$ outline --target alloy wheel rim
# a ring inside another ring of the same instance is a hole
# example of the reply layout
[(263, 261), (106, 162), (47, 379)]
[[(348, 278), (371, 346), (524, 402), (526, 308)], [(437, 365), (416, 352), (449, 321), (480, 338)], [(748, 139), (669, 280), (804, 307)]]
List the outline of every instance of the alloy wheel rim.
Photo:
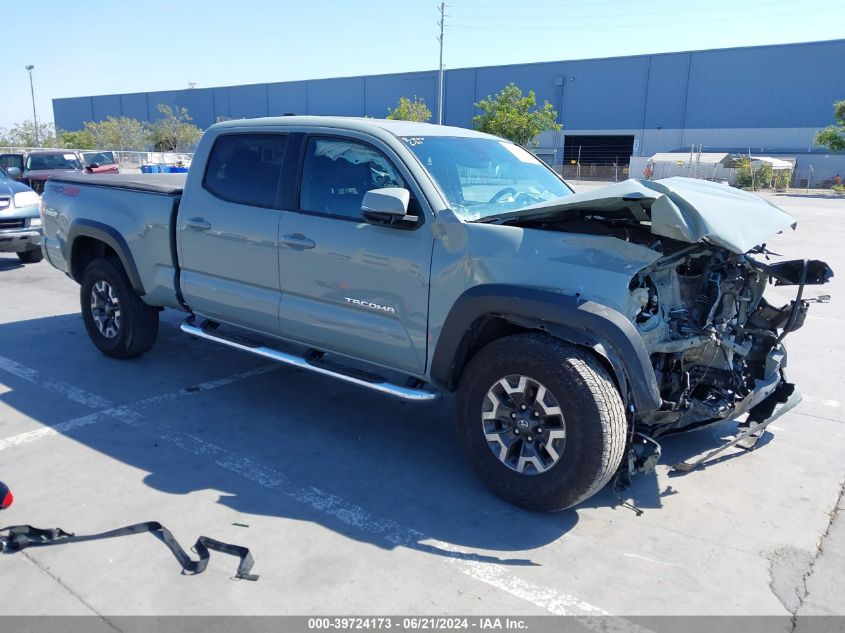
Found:
[(91, 311), (94, 322), (100, 334), (107, 338), (113, 338), (118, 335), (121, 324), (121, 312), (118, 298), (109, 282), (102, 280), (94, 284), (91, 293)]
[(487, 390), (482, 407), (481, 420), (483, 433), (490, 449), (500, 462), (515, 472), (526, 475), (540, 475), (557, 464), (563, 453), (566, 440), (566, 428), (564, 416), (559, 403), (552, 393), (540, 382), (526, 375), (515, 374), (502, 377)]

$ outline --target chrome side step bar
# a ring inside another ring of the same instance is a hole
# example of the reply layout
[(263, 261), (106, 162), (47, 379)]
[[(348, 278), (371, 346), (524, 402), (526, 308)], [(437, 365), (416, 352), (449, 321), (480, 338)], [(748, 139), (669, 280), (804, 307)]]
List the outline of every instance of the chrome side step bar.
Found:
[(421, 402), (435, 400), (440, 397), (438, 392), (422, 388), (415, 388), (396, 385), (385, 380), (377, 381), (370, 381), (314, 364), (304, 357), (294, 355), (264, 346), (251, 346), (213, 333), (193, 323), (190, 317), (181, 323), (180, 328), (185, 333), (230, 347), (302, 369), (328, 376), (353, 384), (405, 400)]

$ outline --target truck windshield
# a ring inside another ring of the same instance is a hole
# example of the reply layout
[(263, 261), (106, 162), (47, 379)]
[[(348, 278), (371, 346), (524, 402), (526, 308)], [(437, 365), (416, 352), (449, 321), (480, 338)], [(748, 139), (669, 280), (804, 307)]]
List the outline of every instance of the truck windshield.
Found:
[(496, 139), (459, 137), (432, 136), (428, 137), (400, 137), (416, 156), (445, 195), (453, 212), (466, 221), (472, 221), (542, 203), (571, 194), (572, 190), (544, 164), (529, 152), (510, 142)]

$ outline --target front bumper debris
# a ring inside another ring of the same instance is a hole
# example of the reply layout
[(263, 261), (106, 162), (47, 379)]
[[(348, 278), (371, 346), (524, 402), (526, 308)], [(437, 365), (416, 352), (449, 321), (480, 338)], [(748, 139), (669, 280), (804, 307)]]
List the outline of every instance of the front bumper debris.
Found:
[(771, 423), (798, 405), (802, 399), (801, 393), (793, 388), (791, 394), (783, 405), (764, 420), (753, 424), (743, 431), (738, 433), (734, 438), (700, 458), (692, 462), (681, 462), (673, 465), (671, 469), (676, 472), (689, 472), (704, 464), (717, 455), (734, 446), (749, 450), (753, 449), (765, 428)]

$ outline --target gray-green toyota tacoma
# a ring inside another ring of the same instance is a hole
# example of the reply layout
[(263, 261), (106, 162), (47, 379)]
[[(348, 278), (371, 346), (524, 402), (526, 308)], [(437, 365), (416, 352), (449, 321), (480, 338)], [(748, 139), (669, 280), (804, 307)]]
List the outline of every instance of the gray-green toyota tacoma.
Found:
[[(763, 240), (796, 224), (791, 216), (759, 197), (723, 185), (676, 177), (654, 182), (631, 180), (578, 195), (527, 150), (491, 135), (445, 126), (354, 118), (290, 116), (225, 122), (212, 126), (201, 139), (188, 175), (59, 176), (50, 180), (43, 195), (44, 252), (52, 264), (81, 284), (81, 313), (92, 341), (106, 355), (125, 359), (146, 352), (155, 342), (161, 308), (187, 312), (181, 328), (189, 334), (408, 400), (429, 401), (442, 392), (455, 392), (457, 435), (472, 464), (496, 495), (529, 509), (547, 511), (570, 507), (594, 494), (616, 476), (617, 482), (656, 463), (660, 436), (736, 418), (746, 426), (735, 442), (750, 447), (769, 420), (798, 401), (793, 385), (785, 381), (783, 335), (802, 326), (808, 306), (804, 286), (826, 282), (833, 273), (823, 261), (769, 262)], [(796, 299), (781, 307), (762, 298), (768, 283), (796, 285)]]

